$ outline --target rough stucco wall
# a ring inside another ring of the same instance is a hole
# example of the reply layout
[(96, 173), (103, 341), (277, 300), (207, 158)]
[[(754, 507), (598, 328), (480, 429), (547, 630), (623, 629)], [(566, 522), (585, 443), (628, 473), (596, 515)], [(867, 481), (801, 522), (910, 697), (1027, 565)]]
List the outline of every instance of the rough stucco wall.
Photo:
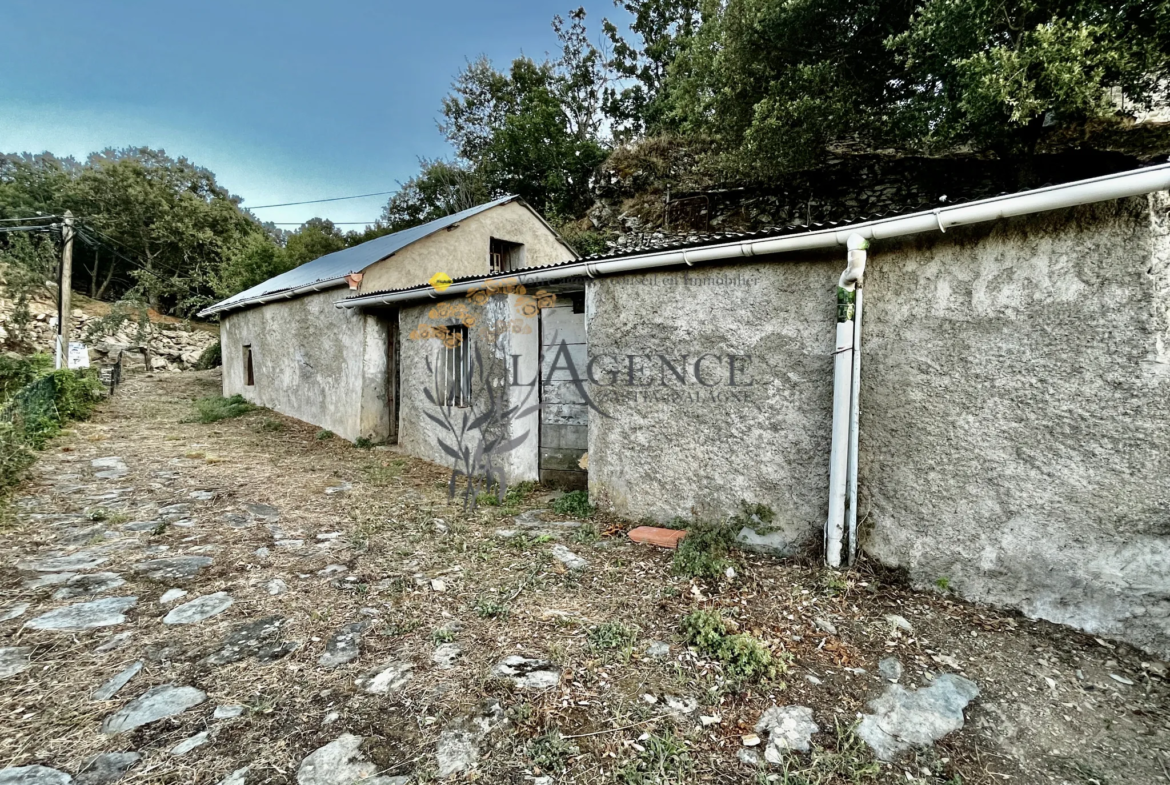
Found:
[[(364, 317), (358, 312), (334, 308), (334, 302), (344, 295), (343, 290), (333, 289), (311, 295), (251, 308), (224, 316), (221, 325), (224, 396), (241, 394), (249, 401), (332, 431), (341, 437), (352, 440), (361, 435), (359, 417), (361, 407), (362, 363), (364, 348)], [(244, 386), (242, 349), (247, 343), (252, 345), (255, 386)]]
[[(539, 395), (534, 389), (508, 385), (513, 366), (509, 354), (522, 355), (517, 363), (522, 381), (531, 379), (540, 363), (534, 353), (539, 351), (536, 320), (516, 317), (517, 298), (513, 295), (491, 297), (483, 306), (464, 298), (442, 301), (461, 308), (475, 320), (468, 332), (473, 352), (478, 348), (484, 371), (473, 371), (470, 407), (452, 409), (457, 419), (466, 413), (470, 421), (490, 408), (489, 386), (500, 411), (524, 402), (526, 407), (536, 403)], [(426, 364), (429, 357), (433, 369), (441, 344), (438, 338), (410, 337), (422, 325), (454, 325), (460, 323), (460, 317), (431, 316), (436, 303), (402, 308), (400, 312), (401, 352), (401, 391), (399, 445), (407, 453), (450, 468), (453, 460), (439, 447), (438, 440), (455, 445), (455, 437), (426, 416), (427, 412), (442, 417), (441, 407), (427, 400), (424, 389), (435, 393), (437, 380)], [(509, 482), (537, 479), (537, 432), (532, 429), (535, 414), (503, 425), (497, 420), (487, 428), (490, 436), (499, 428), (508, 427), (510, 439), (528, 431), (528, 435), (516, 449), (502, 456), (498, 466), (505, 471)], [(505, 324), (518, 326), (520, 333), (503, 332), (492, 341), (482, 331)], [(466, 442), (474, 449), (478, 436)]]
[[(1102, 204), (874, 246), (866, 281), (860, 471), (864, 546), (871, 557), (906, 570), (920, 587), (944, 577), (959, 595), (1135, 643), (1164, 657), (1170, 655), (1170, 361), (1166, 346), (1170, 325), (1170, 241), (1163, 195), (1152, 214), (1143, 198)], [(781, 259), (720, 269), (757, 279), (744, 287), (685, 287), (681, 272), (596, 280), (588, 285), (589, 358), (608, 353), (750, 353), (754, 368), (771, 368), (748, 407), (649, 402), (603, 405), (615, 418), (590, 415), (590, 490), (598, 500), (628, 517), (715, 516), (730, 513), (740, 499), (771, 505), (786, 536), (819, 537), (826, 509), (830, 417), (833, 287), (845, 260), (817, 263)]]
[(861, 475), (872, 530), (863, 545), (886, 564), (906, 567), (919, 586), (944, 578), (967, 599), (1021, 608), (1026, 614), (1128, 640), (1166, 656), (1170, 651), (1170, 386), (1165, 353), (1170, 250), (1163, 207), (1152, 216), (1144, 199), (1132, 199), (952, 232), (947, 236), (876, 249), (867, 275), (863, 369)]
[[(589, 488), (595, 499), (626, 517), (665, 520), (675, 516), (717, 519), (737, 512), (741, 502), (766, 504), (776, 512), (776, 524), (791, 543), (817, 535), (825, 516), (831, 399), (831, 361), (836, 265), (827, 261), (751, 264), (599, 279), (588, 283), (586, 305), (588, 352), (598, 384), (590, 384), (590, 394), (605, 415), (589, 412)], [(653, 356), (662, 354), (679, 364), (687, 357), (686, 383), (679, 383), (671, 372), (653, 371)], [(707, 353), (724, 358), (717, 365), (709, 357), (701, 367), (710, 388), (694, 379), (694, 362)], [(635, 360), (637, 385), (629, 385), (629, 355), (652, 355), (651, 361)], [(737, 385), (731, 385), (728, 354), (751, 358), (737, 361)]]
[(536, 267), (572, 260), (574, 255), (529, 209), (516, 202), (510, 202), (464, 220), (452, 231), (442, 230), (411, 245), (389, 258), (375, 263), (364, 270), (358, 294), (409, 287), (425, 283), (437, 272), (443, 272), (454, 278), (488, 274), (489, 270), (489, 242), (492, 237), (525, 244), (525, 266)]

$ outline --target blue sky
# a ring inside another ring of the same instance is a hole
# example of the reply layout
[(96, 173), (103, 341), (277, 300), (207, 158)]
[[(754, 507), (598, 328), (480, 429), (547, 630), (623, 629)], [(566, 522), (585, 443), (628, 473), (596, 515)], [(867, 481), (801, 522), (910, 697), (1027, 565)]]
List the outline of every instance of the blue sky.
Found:
[[(521, 53), (538, 58), (556, 47), (550, 19), (581, 4), (563, 0), (418, 0), (414, 2), (205, 0), (195, 3), (113, 0), (54, 3), (5, 0), (0, 18), (6, 31), (0, 61), (0, 152), (51, 152), (80, 158), (106, 146), (149, 145), (207, 167), (248, 206), (391, 190), (414, 173), (418, 157), (446, 156), (450, 151), (435, 125), (442, 97), (466, 60), (485, 53), (500, 67)], [(257, 214), (269, 220), (299, 222), (317, 214), (338, 221), (368, 221), (379, 216), (385, 196), (330, 204), (261, 210)], [(602, 16), (617, 20), (619, 12), (607, 0), (589, 3), (591, 31), (598, 33)]]

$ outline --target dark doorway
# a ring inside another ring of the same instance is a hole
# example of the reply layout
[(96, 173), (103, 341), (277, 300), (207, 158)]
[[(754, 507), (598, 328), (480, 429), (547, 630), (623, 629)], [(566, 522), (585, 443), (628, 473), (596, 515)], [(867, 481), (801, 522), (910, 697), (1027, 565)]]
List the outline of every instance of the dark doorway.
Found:
[(389, 417), (387, 441), (391, 444), (397, 444), (399, 436), (400, 396), (401, 381), (400, 376), (399, 316), (398, 312), (393, 312), (387, 320), (387, 348), (388, 352), (387, 361), (387, 403), (389, 411)]
[(244, 380), (245, 386), (254, 386), (254, 370), (252, 350), (251, 345), (243, 345), (244, 373)]

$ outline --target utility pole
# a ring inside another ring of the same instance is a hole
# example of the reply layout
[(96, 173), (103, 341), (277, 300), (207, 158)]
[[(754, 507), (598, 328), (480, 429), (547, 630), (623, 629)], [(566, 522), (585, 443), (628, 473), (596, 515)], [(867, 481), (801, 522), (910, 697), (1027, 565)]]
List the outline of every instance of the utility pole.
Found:
[(55, 368), (68, 368), (71, 313), (72, 257), (74, 230), (74, 220), (72, 212), (67, 210), (64, 217), (63, 238), (63, 246), (59, 282), (57, 347)]

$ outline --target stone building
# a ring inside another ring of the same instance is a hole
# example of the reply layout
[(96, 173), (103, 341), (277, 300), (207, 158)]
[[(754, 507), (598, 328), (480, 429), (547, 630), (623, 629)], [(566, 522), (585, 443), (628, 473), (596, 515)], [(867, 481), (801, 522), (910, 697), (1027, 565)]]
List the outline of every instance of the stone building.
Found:
[[(594, 502), (631, 519), (727, 518), (747, 502), (774, 510), (771, 527), (743, 530), (742, 540), (784, 554), (816, 544), (826, 527), (833, 425), (835, 331), (842, 318), (838, 290), (847, 241), (870, 242), (860, 359), (858, 493), (848, 501), (858, 519), (860, 548), (886, 565), (905, 568), (913, 581), (1132, 643), (1170, 656), (1170, 310), (1170, 166), (1164, 165), (1052, 187), (820, 229), (800, 227), (710, 238), (544, 266), (530, 258), (517, 269), (456, 278), (446, 289), (366, 274), (360, 291), (329, 297), (351, 320), (378, 313), (397, 323), (400, 376), (398, 439), (402, 449), (465, 472), (588, 487)], [(382, 337), (365, 356), (384, 356)]]

